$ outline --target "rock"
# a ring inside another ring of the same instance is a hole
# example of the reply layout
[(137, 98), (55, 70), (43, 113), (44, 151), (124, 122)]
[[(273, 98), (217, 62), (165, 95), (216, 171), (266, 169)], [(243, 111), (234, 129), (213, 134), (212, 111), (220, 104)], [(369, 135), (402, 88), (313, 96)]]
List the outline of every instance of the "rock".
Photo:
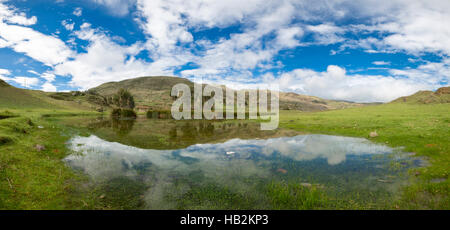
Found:
[(300, 185), (304, 187), (310, 188), (311, 186), (312, 188), (312, 184), (308, 183), (301, 183)]
[(41, 151), (45, 150), (45, 146), (44, 146), (37, 144), (37, 146), (36, 144), (34, 148), (38, 151), (40, 152)]
[(279, 172), (283, 174), (286, 174), (287, 172), (287, 170), (285, 169), (280, 168), (276, 170), (278, 171), (276, 172)]
[(369, 136), (372, 138), (377, 137), (379, 136), (376, 131), (372, 131), (374, 132), (370, 132)]

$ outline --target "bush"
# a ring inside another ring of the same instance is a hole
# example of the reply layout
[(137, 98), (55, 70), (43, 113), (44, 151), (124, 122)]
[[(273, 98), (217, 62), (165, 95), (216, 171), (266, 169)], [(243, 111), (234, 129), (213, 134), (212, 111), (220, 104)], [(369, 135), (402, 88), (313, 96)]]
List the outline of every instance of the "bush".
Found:
[(137, 118), (137, 115), (135, 111), (131, 109), (125, 109), (115, 108), (117, 109), (113, 109), (111, 113), (111, 116), (115, 118)]
[(130, 92), (125, 89), (120, 89), (117, 93), (117, 94), (113, 96), (113, 102), (117, 107), (122, 108), (130, 109), (134, 109), (135, 105), (134, 98), (131, 94)]

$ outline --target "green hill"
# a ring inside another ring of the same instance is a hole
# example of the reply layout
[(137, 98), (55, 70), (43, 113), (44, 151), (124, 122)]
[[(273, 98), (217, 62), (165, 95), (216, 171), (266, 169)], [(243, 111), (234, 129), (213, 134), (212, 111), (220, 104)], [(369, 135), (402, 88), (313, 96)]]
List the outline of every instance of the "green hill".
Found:
[(8, 84), (2, 80), (0, 80), (0, 108), (16, 109), (23, 108), (52, 108), (53, 105), (38, 97), (38, 93), (31, 90), (20, 89), (12, 86)]
[(401, 97), (391, 102), (392, 103), (397, 103), (418, 104), (433, 104), (446, 103), (450, 103), (450, 87), (443, 87), (434, 92), (432, 91), (419, 91), (413, 95)]
[(49, 93), (37, 90), (20, 89), (10, 85), (4, 81), (0, 79), (0, 109), (8, 109), (12, 110), (17, 109), (41, 109), (64, 110), (71, 110), (75, 109), (84, 110), (89, 110), (94, 109), (97, 105), (83, 101), (73, 101), (59, 100), (52, 97), (57, 93)]
[[(154, 77), (142, 77), (116, 82), (110, 82), (88, 90), (91, 92), (106, 97), (110, 97), (117, 92), (118, 89), (123, 88), (128, 90), (134, 97), (137, 106), (158, 110), (169, 110), (174, 99), (169, 95), (173, 86), (179, 83), (183, 83), (188, 85), (193, 89), (194, 83), (186, 79), (177, 77), (172, 77), (156, 76)], [(287, 110), (316, 111), (320, 111), (345, 108), (351, 107), (362, 106), (362, 104), (342, 101), (325, 100), (317, 97), (295, 94), (297, 93), (290, 93), (280, 92), (280, 109)]]

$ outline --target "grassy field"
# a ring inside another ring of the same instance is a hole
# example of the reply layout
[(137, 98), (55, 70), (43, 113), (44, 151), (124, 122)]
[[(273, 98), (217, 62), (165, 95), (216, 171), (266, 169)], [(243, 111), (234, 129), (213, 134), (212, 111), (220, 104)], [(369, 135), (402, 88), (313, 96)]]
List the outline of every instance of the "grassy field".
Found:
[[(73, 116), (99, 114), (88, 110), (78, 109), (68, 110), (69, 104), (62, 105), (56, 109), (38, 109), (25, 105), (21, 108), (11, 109), (9, 105), (0, 103), (0, 209), (112, 209), (129, 207), (118, 202), (100, 199), (101, 190), (83, 190), (83, 185), (87, 184), (85, 177), (74, 172), (63, 163), (62, 159), (69, 154), (65, 144), (70, 137), (67, 127), (57, 124), (46, 118), (52, 116)], [(413, 184), (404, 189), (401, 199), (386, 208), (412, 209), (450, 209), (450, 182), (448, 178), (450, 161), (450, 104), (419, 105), (387, 104), (341, 110), (311, 113), (292, 111), (281, 111), (280, 127), (304, 132), (363, 137), (368, 137), (370, 132), (376, 131), (380, 136), (368, 139), (394, 147), (404, 146), (405, 150), (427, 159), (430, 165), (410, 172), (415, 179)], [(279, 209), (309, 209), (326, 208), (339, 209), (354, 208), (363, 209), (369, 207), (350, 205), (343, 201), (336, 205), (318, 190), (299, 189), (298, 184), (274, 184), (269, 186), (268, 193), (272, 198), (272, 207)], [(46, 147), (40, 150), (38, 145)]]
[[(410, 171), (411, 175), (418, 179), (410, 186), (405, 188), (401, 199), (394, 207), (409, 209), (450, 209), (450, 182), (449, 178), (450, 164), (450, 104), (409, 105), (397, 103), (315, 113), (306, 113), (294, 111), (282, 111), (281, 116), (280, 127), (298, 130), (306, 132), (361, 137), (365, 137), (377, 142), (394, 147), (404, 146), (405, 151), (412, 152), (417, 156), (424, 157), (429, 162), (430, 166)], [(379, 136), (371, 139), (368, 133), (376, 131)]]
[(0, 117), (9, 117), (0, 120), (0, 209), (78, 209), (83, 207), (87, 194), (80, 194), (75, 188), (86, 180), (82, 175), (77, 175), (61, 161), (68, 153), (65, 143), (70, 137), (62, 135), (61, 128), (52, 123), (47, 122), (43, 117), (52, 116), (59, 116), (88, 115), (92, 112), (81, 111), (27, 110), (0, 111)]

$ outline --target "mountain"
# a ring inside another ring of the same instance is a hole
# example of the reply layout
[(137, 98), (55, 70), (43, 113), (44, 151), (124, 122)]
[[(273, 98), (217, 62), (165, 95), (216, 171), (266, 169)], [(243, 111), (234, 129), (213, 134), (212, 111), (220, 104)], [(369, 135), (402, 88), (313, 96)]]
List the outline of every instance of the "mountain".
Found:
[[(156, 76), (154, 77), (142, 77), (116, 82), (109, 82), (88, 90), (89, 93), (98, 94), (106, 98), (110, 97), (114, 94), (121, 88), (127, 89), (134, 97), (137, 106), (157, 110), (170, 110), (173, 99), (170, 94), (173, 85), (180, 83), (184, 83), (193, 88), (194, 83), (184, 78), (174, 77)], [(363, 104), (341, 101), (326, 100), (321, 98), (293, 93), (280, 92), (280, 109), (289, 110), (314, 111), (322, 111), (335, 109), (339, 109), (358, 106), (362, 106)]]
[(192, 88), (195, 84), (185, 78), (156, 76), (157, 77), (142, 77), (130, 79), (118, 82), (111, 82), (105, 83), (97, 87), (89, 89), (88, 92), (100, 95), (106, 97), (110, 97), (116, 93), (120, 88), (126, 89), (133, 95), (137, 106), (147, 106), (153, 109), (164, 110), (169, 110), (172, 103), (173, 99), (170, 95), (172, 87), (177, 84), (180, 83), (186, 84)]
[(450, 87), (442, 87), (435, 91), (436, 92), (430, 91), (419, 91), (412, 95), (408, 96), (401, 97), (391, 102), (392, 103), (397, 103), (418, 104), (431, 104), (446, 103), (450, 103)]

